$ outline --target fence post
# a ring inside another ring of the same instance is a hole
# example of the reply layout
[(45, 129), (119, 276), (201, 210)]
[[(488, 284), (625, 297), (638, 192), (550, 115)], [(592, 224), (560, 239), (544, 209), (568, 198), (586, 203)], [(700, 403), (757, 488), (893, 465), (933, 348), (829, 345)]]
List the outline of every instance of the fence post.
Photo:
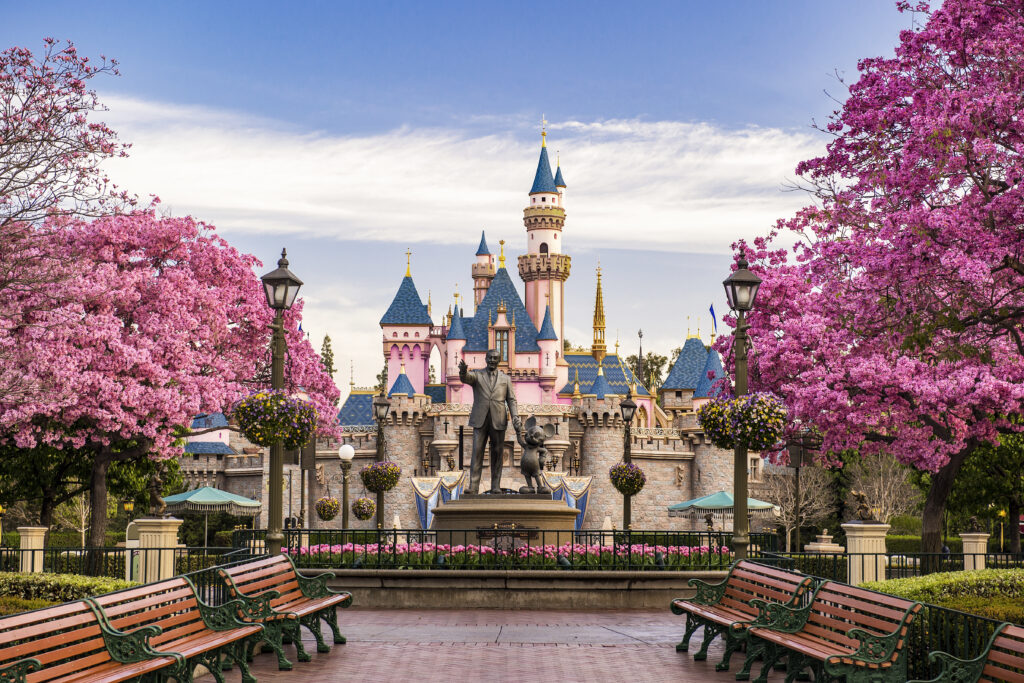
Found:
[(17, 527), (20, 537), (20, 573), (41, 573), (44, 569), (43, 555), (45, 535), (48, 527), (26, 527)]
[(139, 565), (139, 580), (146, 584), (170, 578), (175, 575), (175, 549), (178, 545), (178, 530), (183, 520), (175, 518), (144, 518), (133, 520), (138, 531)]
[(990, 534), (982, 532), (968, 532), (959, 534), (963, 542), (964, 565), (964, 571), (984, 570), (986, 565), (985, 556), (987, 549), (987, 545)]
[(855, 586), (863, 582), (885, 580), (885, 568), (886, 554), (885, 537), (890, 525), (879, 522), (852, 521), (841, 525), (846, 533), (847, 543), (848, 583)]

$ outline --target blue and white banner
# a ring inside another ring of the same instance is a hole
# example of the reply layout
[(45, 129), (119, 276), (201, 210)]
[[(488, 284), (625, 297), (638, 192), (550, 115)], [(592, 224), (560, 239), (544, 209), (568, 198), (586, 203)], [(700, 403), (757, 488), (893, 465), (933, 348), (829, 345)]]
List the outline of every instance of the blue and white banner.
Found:
[(542, 472), (547, 484), (552, 490), (552, 499), (565, 501), (570, 508), (580, 510), (580, 514), (576, 517), (575, 526), (576, 530), (581, 529), (584, 522), (593, 476), (570, 477), (560, 473)]
[(411, 478), (416, 500), (416, 505), (420, 523), (422, 529), (429, 529), (432, 522), (434, 509), (438, 504), (459, 498), (464, 488), (466, 472), (461, 470), (456, 472), (446, 472), (436, 476)]

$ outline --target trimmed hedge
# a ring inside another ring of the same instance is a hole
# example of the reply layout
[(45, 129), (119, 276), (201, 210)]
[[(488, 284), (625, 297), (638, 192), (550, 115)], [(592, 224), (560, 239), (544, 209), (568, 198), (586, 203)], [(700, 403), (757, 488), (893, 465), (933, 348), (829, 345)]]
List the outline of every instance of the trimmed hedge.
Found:
[[(51, 531), (48, 538), (47, 547), (74, 548), (81, 547), (81, 534), (74, 531)], [(16, 531), (2, 533), (2, 542), (5, 547), (20, 548), (20, 534)], [(105, 547), (113, 547), (125, 540), (125, 532), (107, 531), (105, 537)]]
[(939, 573), (917, 577), (865, 583), (862, 587), (896, 596), (966, 612), (998, 620), (1024, 624), (1024, 570), (1002, 569), (980, 571)]
[(30, 574), (12, 573), (0, 573), (0, 595), (28, 600), (38, 599), (58, 603), (71, 601), (124, 589), (137, 584), (121, 580), (102, 577), (89, 577), (65, 574), (34, 573)]
[(0, 596), (0, 616), (5, 616), (35, 610), (58, 604), (51, 601), (39, 599), (25, 599), (16, 597)]
[[(886, 538), (886, 548), (889, 553), (907, 554), (908, 553), (920, 553), (922, 540), (920, 536), (912, 535), (888, 535)], [(958, 537), (946, 538), (944, 542), (949, 548), (951, 553), (962, 553), (962, 540)], [(998, 539), (996, 541), (998, 545)]]

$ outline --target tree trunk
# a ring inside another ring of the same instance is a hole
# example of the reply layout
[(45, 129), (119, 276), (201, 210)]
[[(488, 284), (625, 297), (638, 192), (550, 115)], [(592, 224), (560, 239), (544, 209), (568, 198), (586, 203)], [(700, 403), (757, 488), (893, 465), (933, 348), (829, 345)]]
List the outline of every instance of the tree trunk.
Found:
[(1021, 540), (1020, 525), (1019, 521), (1021, 508), (1021, 500), (1014, 498), (1010, 498), (1008, 506), (1008, 510), (1009, 540), (1010, 552), (1019, 554), (1021, 551)]
[(942, 528), (946, 502), (952, 489), (955, 477), (963, 463), (974, 449), (973, 445), (953, 455), (947, 464), (936, 473), (932, 475), (930, 488), (926, 497), (923, 513), (922, 542), (922, 553), (940, 553), (942, 548)]
[(785, 549), (787, 553), (792, 551), (791, 550), (792, 533), (793, 529), (787, 526), (786, 529), (786, 534)]
[(106, 450), (101, 450), (94, 456), (90, 482), (91, 510), (91, 516), (89, 534), (89, 545), (97, 548), (105, 546), (105, 534), (107, 527), (107, 475), (112, 458)]

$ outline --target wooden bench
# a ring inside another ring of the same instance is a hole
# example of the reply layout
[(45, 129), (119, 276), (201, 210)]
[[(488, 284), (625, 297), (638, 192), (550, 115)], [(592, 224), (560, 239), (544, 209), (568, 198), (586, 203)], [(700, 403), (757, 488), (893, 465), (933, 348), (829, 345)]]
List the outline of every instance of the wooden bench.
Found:
[(929, 661), (933, 663), (938, 662), (942, 665), (942, 670), (938, 676), (928, 681), (915, 681), (911, 683), (973, 683), (979, 681), (997, 681), (1011, 683), (1024, 683), (1024, 628), (1006, 622), (996, 630), (985, 649), (978, 657), (968, 660), (958, 658), (944, 652), (938, 651), (929, 653)]
[[(277, 653), (280, 669), (289, 669), (293, 665), (284, 657), (283, 644), (289, 638), (296, 647), (299, 661), (309, 661), (310, 657), (303, 649), (299, 626), (305, 626), (316, 639), (318, 652), (327, 652), (331, 649), (324, 641), (319, 621), (324, 620), (332, 631), (334, 644), (343, 644), (347, 641), (338, 631), (336, 607), (350, 608), (353, 596), (347, 592), (331, 590), (325, 583), (335, 575), (324, 573), (316, 577), (306, 577), (298, 573), (292, 560), (286, 555), (277, 555), (218, 569), (218, 574), (225, 583), (232, 598), (239, 598), (249, 607), (239, 618), (265, 625), (265, 640)], [(256, 598), (263, 598), (263, 603), (251, 602)]]
[(686, 625), (683, 639), (676, 647), (677, 651), (687, 651), (692, 634), (700, 627), (705, 627), (701, 648), (693, 657), (698, 661), (706, 659), (709, 645), (717, 635), (722, 635), (725, 642), (725, 650), (722, 660), (715, 666), (718, 671), (728, 670), (731, 656), (745, 640), (747, 625), (764, 613), (748, 603), (752, 598), (794, 606), (810, 589), (812, 581), (811, 577), (744, 560), (732, 564), (725, 580), (716, 584), (710, 584), (698, 579), (691, 579), (688, 583), (698, 591), (692, 598), (679, 598), (672, 601), (671, 609), (676, 615), (686, 614)]
[(173, 655), (157, 653), (147, 645), (147, 639), (157, 633), (156, 629), (145, 627), (126, 632), (110, 628), (95, 607), (86, 601), (77, 601), (0, 618), (0, 681), (15, 683), (58, 681), (73, 683), (132, 681), (153, 677), (159, 672), (171, 670), (180, 664), (180, 658)]
[(239, 666), (244, 683), (256, 682), (248, 668), (252, 648), (263, 638), (261, 625), (239, 621), (236, 615), (242, 605), (240, 601), (231, 601), (219, 606), (208, 605), (199, 598), (194, 585), (185, 576), (170, 579), (94, 597), (87, 600), (99, 609), (99, 615), (109, 628), (121, 630), (142, 626), (149, 631), (148, 646), (162, 654), (174, 653), (177, 661), (170, 674), (179, 683), (192, 682), (194, 668), (200, 664), (204, 665), (219, 683), (225, 683), (222, 671), (234, 663)]
[(747, 657), (742, 671), (736, 675), (737, 680), (746, 680), (755, 659), (763, 655), (764, 665), (756, 681), (764, 683), (769, 672), (782, 656), (788, 655), (786, 683), (790, 683), (806, 668), (811, 667), (815, 682), (832, 678), (849, 681), (907, 681), (907, 633), (910, 624), (923, 607), (919, 603), (831, 581), (825, 581), (818, 586), (808, 604), (803, 607), (768, 603), (754, 599), (751, 604), (764, 610), (764, 614), (748, 626)]

